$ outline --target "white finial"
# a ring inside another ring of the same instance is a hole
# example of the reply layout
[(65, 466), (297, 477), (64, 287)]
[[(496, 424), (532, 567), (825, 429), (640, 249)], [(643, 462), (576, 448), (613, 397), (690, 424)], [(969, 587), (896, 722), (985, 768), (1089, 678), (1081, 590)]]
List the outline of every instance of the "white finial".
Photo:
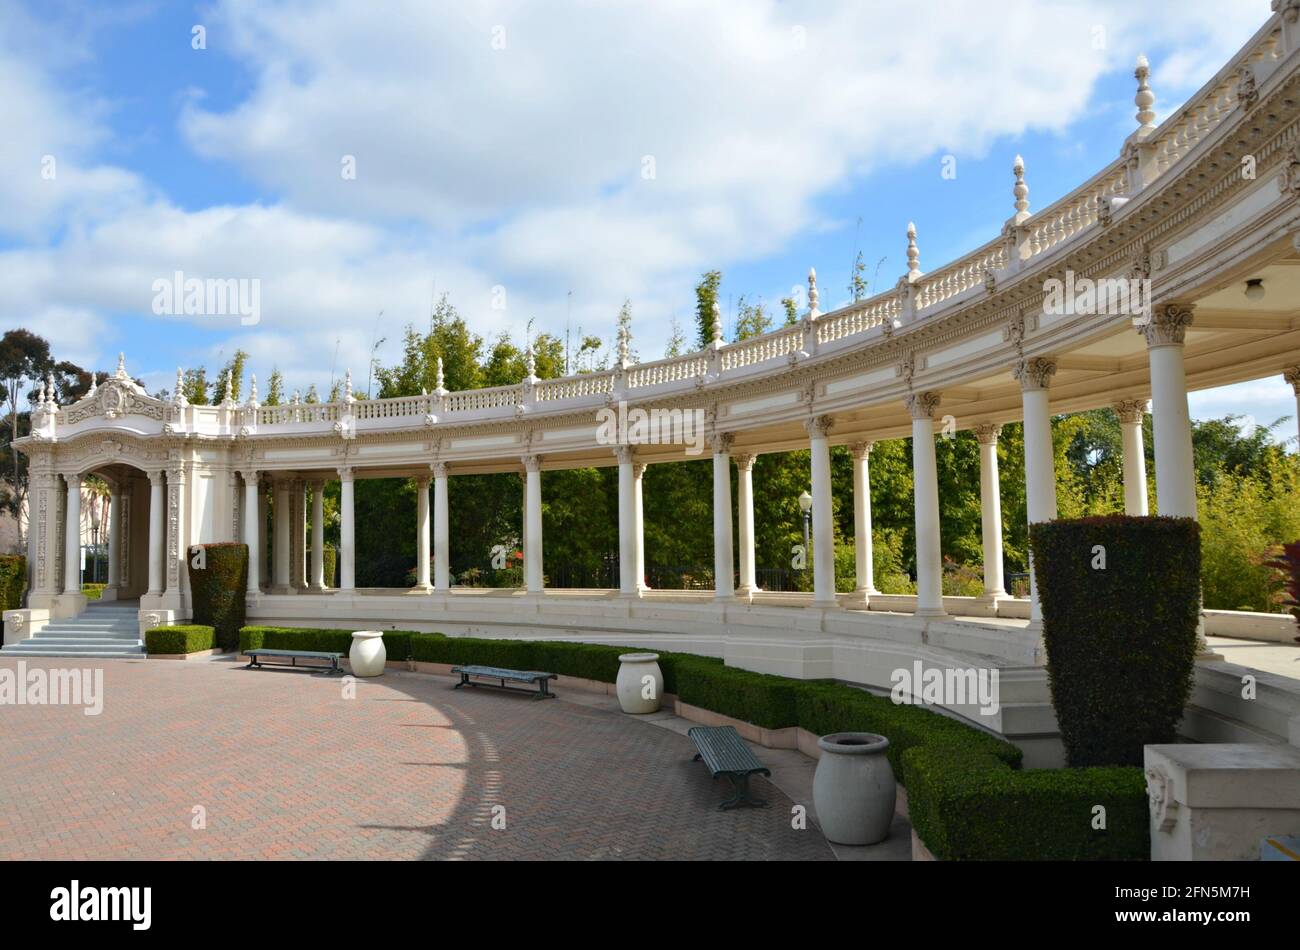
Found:
[(352, 383), (352, 376), (349, 368), (346, 372), (345, 377), (345, 384), (344, 401), (350, 404), (354, 402)]
[(908, 270), (908, 278), (920, 277), (921, 273), (919, 266), (919, 250), (916, 241), (916, 225), (910, 221), (907, 228), (907, 235), (908, 243), (907, 248)]
[(44, 380), (39, 380), (37, 388), (37, 405), (41, 407), (45, 406), (46, 402), (46, 392)]
[(629, 333), (625, 326), (620, 325), (618, 332), (618, 355), (620, 365), (624, 367), (628, 366), (629, 356), (629, 344), (628, 339)]
[(176, 405), (181, 406), (187, 405), (184, 394), (184, 385), (183, 370), (178, 366), (176, 376), (176, 381), (175, 392), (173, 401)]
[(57, 413), (58, 409), (57, 400), (57, 393), (55, 385), (54, 376), (51, 370), (47, 377), (47, 391), (46, 406), (49, 411)]
[(297, 405), (301, 403), (300, 390), (295, 389), (292, 398), (292, 404)]
[(712, 342), (715, 347), (722, 345), (722, 322), (720, 304), (716, 300), (713, 304), (712, 335)]
[(436, 382), (436, 393), (441, 394), (445, 392), (445, 384), (443, 359), (440, 355), (437, 359)]
[(1157, 98), (1148, 83), (1150, 72), (1149, 62), (1144, 54), (1138, 56), (1134, 75), (1138, 82), (1138, 86), (1134, 101), (1138, 108), (1136, 118), (1139, 124), (1139, 133), (1146, 135), (1155, 129), (1153, 122), (1156, 114), (1152, 108)]
[(255, 374), (250, 375), (250, 391), (248, 403), (249, 406), (255, 408), (258, 406), (258, 400), (257, 379)]
[(528, 380), (535, 380), (535, 360), (533, 350), (531, 343), (527, 346), (525, 357), (526, 371), (526, 376)]
[(234, 404), (233, 391), (233, 385), (232, 381), (233, 373), (226, 373), (224, 397), (223, 405), (230, 406)]
[(1013, 166), (1013, 172), (1015, 176), (1015, 184), (1013, 190), (1016, 212), (1015, 219), (1018, 224), (1029, 217), (1028, 187), (1025, 181), (1025, 167), (1023, 158), (1017, 154)]
[(810, 316), (815, 317), (820, 315), (819, 304), (819, 294), (816, 283), (816, 275), (815, 268), (810, 268), (808, 276), (809, 296)]
[(87, 394), (87, 398), (92, 397), (97, 393), (97, 375), (93, 370), (91, 373), (91, 383)]
[(115, 375), (118, 379), (126, 378), (126, 374), (124, 362), (124, 353), (120, 352)]

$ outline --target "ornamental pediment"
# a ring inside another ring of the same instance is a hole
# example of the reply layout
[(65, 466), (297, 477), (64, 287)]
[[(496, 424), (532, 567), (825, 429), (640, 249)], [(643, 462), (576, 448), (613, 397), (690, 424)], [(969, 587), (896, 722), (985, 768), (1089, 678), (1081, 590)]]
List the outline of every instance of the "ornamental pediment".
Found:
[(64, 411), (64, 424), (73, 424), (92, 418), (101, 417), (108, 420), (113, 420), (129, 415), (139, 415), (161, 422), (167, 418), (168, 403), (148, 395), (143, 388), (134, 382), (126, 373), (123, 361), (120, 357), (116, 373), (97, 386), (93, 386), (90, 392), (81, 400)]

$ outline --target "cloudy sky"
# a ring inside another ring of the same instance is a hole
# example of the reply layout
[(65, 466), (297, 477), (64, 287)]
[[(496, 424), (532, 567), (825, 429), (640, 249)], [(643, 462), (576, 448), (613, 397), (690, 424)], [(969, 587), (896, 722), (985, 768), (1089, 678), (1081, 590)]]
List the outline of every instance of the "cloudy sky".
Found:
[[(1268, 17), (1268, 0), (1188, 0), (1160, 10), (1130, 1), (923, 3), (619, 0), (523, 2), (314, 2), (234, 0), (200, 5), (132, 0), (109, 4), (0, 1), (0, 94), (8, 119), (0, 151), (0, 324), (38, 330), (63, 358), (109, 370), (119, 349), (151, 386), (170, 386), (177, 365), (217, 367), (241, 347), (262, 379), (278, 366), (290, 387), (327, 386), (350, 365), (363, 377), (370, 347), (394, 361), (404, 325), (426, 326), (434, 295), (446, 292), (479, 334), (580, 331), (609, 339), (622, 300), (631, 300), (637, 354), (658, 359), (676, 317), (689, 331), (693, 285), (703, 270), (722, 269), (728, 320), (739, 296), (773, 305), (816, 266), (825, 311), (845, 300), (852, 261), (860, 249), (879, 288), (906, 271), (904, 228), (914, 219), (926, 270), (989, 240), (1012, 211), (1010, 163), (1017, 152), (1027, 161), (1031, 208), (1044, 206), (1111, 161), (1134, 124), (1132, 64), (1139, 51), (1149, 55), (1161, 117), (1204, 82)], [(237, 316), (155, 315), (154, 282), (181, 271), (186, 277), (259, 280), (260, 323), (244, 327)], [(1296, 412), (1293, 394), (1279, 379), (1193, 395), (1194, 416), (1241, 413), (1263, 422)]]

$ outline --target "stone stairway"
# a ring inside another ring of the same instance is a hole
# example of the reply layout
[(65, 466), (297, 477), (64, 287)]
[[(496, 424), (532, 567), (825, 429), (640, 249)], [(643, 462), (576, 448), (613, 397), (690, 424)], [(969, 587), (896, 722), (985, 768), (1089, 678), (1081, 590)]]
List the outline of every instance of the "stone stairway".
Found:
[(138, 634), (138, 602), (122, 602), (92, 602), (81, 615), (73, 619), (52, 621), (32, 637), (0, 648), (0, 657), (23, 656), (49, 657), (140, 658), (145, 656), (144, 645)]

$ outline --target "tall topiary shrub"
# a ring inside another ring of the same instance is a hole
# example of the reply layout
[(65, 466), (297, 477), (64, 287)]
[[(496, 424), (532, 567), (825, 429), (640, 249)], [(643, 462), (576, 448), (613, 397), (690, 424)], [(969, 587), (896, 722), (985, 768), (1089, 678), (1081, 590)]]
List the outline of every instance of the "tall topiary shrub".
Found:
[(193, 606), (193, 624), (214, 627), (217, 645), (223, 649), (233, 649), (239, 646), (239, 632), (245, 621), (245, 597), (247, 588), (249, 555), (247, 545), (240, 543), (214, 543), (193, 546), (189, 551), (188, 567)]
[(1200, 530), (1194, 519), (1111, 515), (1030, 525), (1030, 539), (1043, 615), (1043, 629), (1051, 694), (1069, 763), (1073, 766), (1142, 765), (1144, 744), (1173, 742), (1192, 684), (1199, 612)]
[(26, 585), (27, 566), (25, 555), (0, 555), (0, 610), (20, 609)]
[(327, 588), (337, 588), (336, 575), (338, 556), (338, 550), (333, 546), (327, 545), (323, 547), (323, 571), (324, 583)]

